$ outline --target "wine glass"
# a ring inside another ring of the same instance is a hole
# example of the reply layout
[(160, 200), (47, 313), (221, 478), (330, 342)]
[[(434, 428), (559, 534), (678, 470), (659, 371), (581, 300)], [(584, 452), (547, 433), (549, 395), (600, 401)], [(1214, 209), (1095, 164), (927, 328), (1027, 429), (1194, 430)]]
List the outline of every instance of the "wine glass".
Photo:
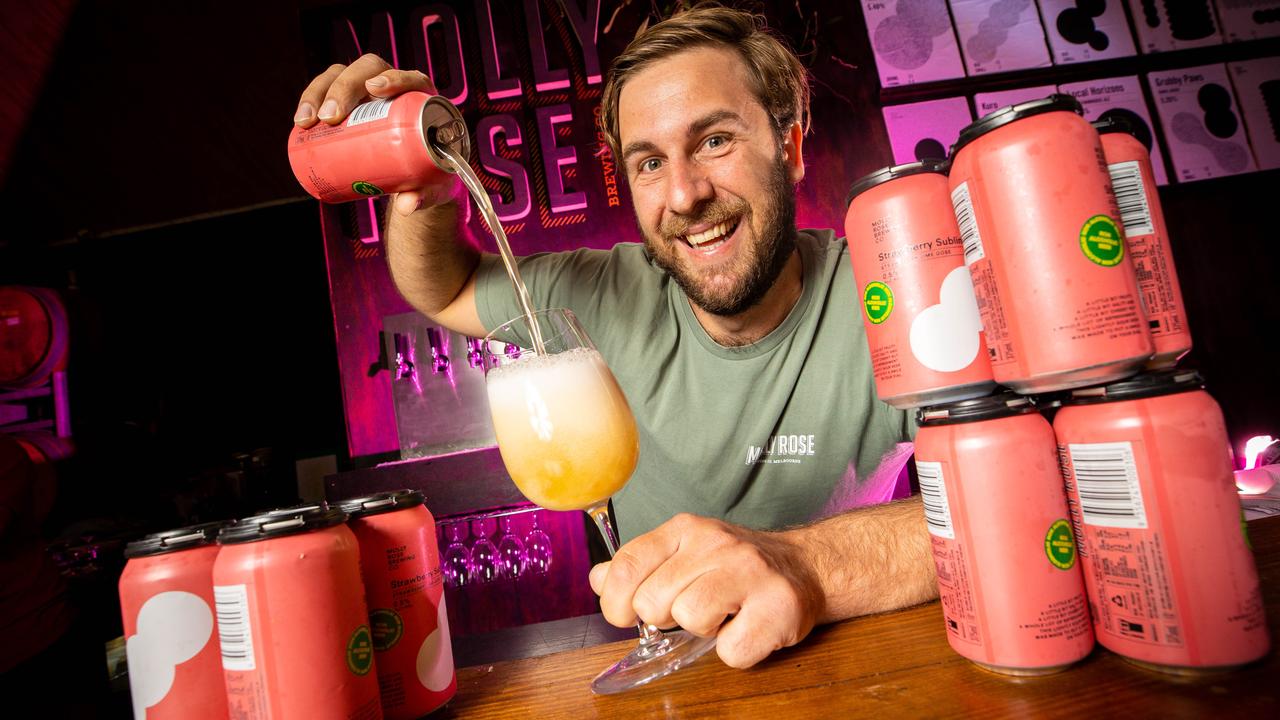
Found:
[(450, 542), (444, 554), (443, 561), (443, 572), (446, 582), (450, 587), (457, 588), (466, 584), (470, 578), (470, 554), (464, 543), (464, 537), (462, 533), (466, 530), (466, 521), (450, 523), (446, 529)]
[(498, 556), (498, 575), (505, 579), (515, 579), (523, 573), (525, 568), (525, 549), (524, 544), (512, 531), (513, 516), (507, 515), (499, 518), (499, 523), (502, 534), (497, 546)]
[(488, 583), (498, 578), (498, 552), (496, 547), (488, 538), (490, 530), (487, 519), (481, 518), (474, 521), (472, 525), (473, 533), (476, 538), (471, 549), (470, 560), (471, 578), (481, 583)]
[(536, 511), (531, 514), (532, 527), (526, 538), (526, 567), (532, 572), (539, 575), (546, 574), (552, 565), (553, 555), (551, 540), (548, 534), (538, 527), (538, 518), (541, 513)]
[[(635, 469), (639, 452), (638, 432), (628, 403), (610, 370), (571, 310), (550, 308), (511, 320), (488, 335), (483, 346), (486, 385), (496, 438), (507, 471), (521, 492), (536, 505), (553, 510), (585, 510), (597, 525), (611, 556), (617, 551), (617, 540), (609, 510), (609, 498), (624, 486)], [(592, 680), (592, 690), (600, 695), (621, 692), (665, 676), (694, 661), (714, 646), (714, 638), (703, 638), (681, 630), (664, 633), (651, 625), (637, 624), (641, 637), (636, 649)], [(505, 351), (507, 342), (523, 348), (516, 360)]]

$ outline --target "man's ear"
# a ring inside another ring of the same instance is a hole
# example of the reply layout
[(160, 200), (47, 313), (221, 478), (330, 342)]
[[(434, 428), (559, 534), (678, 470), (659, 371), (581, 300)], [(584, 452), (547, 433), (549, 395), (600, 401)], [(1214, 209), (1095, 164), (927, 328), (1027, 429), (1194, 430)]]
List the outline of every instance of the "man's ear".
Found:
[(790, 126), (784, 133), (781, 151), (784, 164), (787, 168), (788, 176), (792, 184), (797, 184), (803, 179), (805, 171), (802, 153), (803, 129), (801, 123), (797, 121)]

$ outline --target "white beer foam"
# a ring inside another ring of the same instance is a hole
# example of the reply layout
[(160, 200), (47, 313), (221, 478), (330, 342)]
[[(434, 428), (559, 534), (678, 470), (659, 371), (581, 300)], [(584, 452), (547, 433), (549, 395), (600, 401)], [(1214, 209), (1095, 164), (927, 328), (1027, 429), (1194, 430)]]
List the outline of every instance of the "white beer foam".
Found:
[(912, 353), (923, 366), (938, 372), (954, 372), (969, 367), (981, 350), (981, 321), (969, 271), (965, 265), (951, 271), (942, 282), (940, 293), (940, 303), (926, 308), (913, 321), (910, 329), (909, 340)]
[(597, 350), (584, 347), (578, 347), (559, 353), (544, 355), (534, 355), (531, 351), (518, 359), (489, 370), (488, 381), (515, 379), (534, 372), (542, 372), (590, 362), (603, 363), (603, 358)]
[(454, 663), (449, 630), (445, 596), (441, 593), (437, 619), (437, 628), (424, 639), (416, 658), (416, 673), (421, 685), (433, 692), (443, 692), (452, 682), (454, 671)]
[(214, 627), (213, 613), (206, 601), (194, 594), (181, 591), (170, 591), (157, 594), (145, 602), (139, 610), (136, 626), (137, 632), (126, 640), (126, 651), (134, 713), (136, 720), (145, 720), (146, 710), (162, 701), (171, 689), (175, 676), (176, 666), (196, 656), (208, 643)]

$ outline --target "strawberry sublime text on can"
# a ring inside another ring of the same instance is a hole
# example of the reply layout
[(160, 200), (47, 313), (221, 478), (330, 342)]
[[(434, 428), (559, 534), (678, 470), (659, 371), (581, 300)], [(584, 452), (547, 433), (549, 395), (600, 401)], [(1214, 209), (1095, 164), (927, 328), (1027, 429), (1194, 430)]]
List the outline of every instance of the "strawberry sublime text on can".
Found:
[(1148, 150), (1132, 133), (1132, 125), (1122, 118), (1117, 117), (1093, 123), (1100, 136), (1119, 209), (1128, 251), (1131, 257), (1155, 350), (1150, 367), (1171, 367), (1192, 348), (1192, 341), (1169, 238)]
[(953, 150), (950, 182), (953, 203), (981, 315), (996, 382), (1026, 394), (1087, 386), (1122, 378), (1139, 371), (1154, 351), (1140, 304), (1136, 280), (1118, 222), (1120, 217), (1097, 132), (1081, 116), (1081, 105), (1070, 96), (1057, 95), (1016, 105), (991, 113), (963, 130)]
[(469, 155), (469, 139), (463, 119), (456, 107), (441, 96), (409, 91), (392, 99), (381, 99), (360, 105), (339, 125), (331, 126), (321, 123), (307, 129), (294, 127), (289, 137), (288, 156), (295, 176), (310, 195), (325, 203), (340, 203), (362, 198), (421, 188), (445, 173), (456, 172), (453, 163), (439, 151), (438, 145), (450, 146), (463, 158)]
[(419, 491), (400, 490), (344, 500), (337, 504), (350, 515), (349, 525), (358, 540), (384, 716), (390, 720), (408, 720), (422, 716), (444, 705), (456, 693), (456, 681), (434, 520)]
[(1248, 545), (1233, 477), (1234, 463), (1221, 409), (1204, 390), (1200, 376), (1194, 371), (1164, 370), (1101, 387), (1074, 391), (1056, 417), (1054, 425), (1099, 643), (1126, 658), (1168, 672), (1192, 672), (1233, 667), (1259, 659), (1269, 651), (1269, 639), (1256, 569)]
[(139, 720), (192, 719), (225, 720), (228, 716), (225, 687), (216, 634), (213, 568), (219, 549), (214, 540), (224, 523), (214, 522), (152, 534), (126, 545), (127, 562), (119, 580), (119, 587), (134, 717)]
[(987, 395), (994, 387), (978, 309), (950, 199), (944, 162), (927, 160), (878, 170), (854, 183), (850, 191), (845, 226), (856, 284), (861, 289), (860, 301), (879, 399), (897, 408), (912, 408)]
[(1095, 643), (1055, 451), (1053, 430), (1028, 399), (1007, 391), (992, 396), (921, 409), (915, 450), (917, 471), (932, 546), (948, 639), (954, 650), (978, 665), (1002, 674), (1037, 675), (1056, 672), (1087, 656)]
[(292, 512), (280, 511), (249, 517), (219, 532), (220, 551), (214, 567), (214, 589), (220, 645), (231, 717), (249, 720), (295, 718), (346, 720), (375, 720), (382, 717), (372, 641), (359, 566), (359, 551), (355, 536), (346, 525), (347, 514), (337, 508), (315, 507)]

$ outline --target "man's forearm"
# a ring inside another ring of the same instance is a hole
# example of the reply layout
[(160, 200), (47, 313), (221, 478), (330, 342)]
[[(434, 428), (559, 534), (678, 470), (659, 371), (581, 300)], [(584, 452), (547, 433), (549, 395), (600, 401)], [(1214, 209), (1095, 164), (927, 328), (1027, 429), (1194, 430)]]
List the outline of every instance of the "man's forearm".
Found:
[(781, 534), (799, 547), (824, 594), (825, 606), (818, 621), (823, 623), (915, 605), (938, 596), (930, 541), (919, 496), (900, 501), (851, 511)]
[(403, 297), (416, 309), (433, 319), (453, 302), (468, 281), (478, 264), (480, 253), (465, 230), (463, 211), (466, 200), (456, 198), (451, 201), (423, 209), (406, 216), (389, 208), (387, 214), (386, 250), (392, 279)]

